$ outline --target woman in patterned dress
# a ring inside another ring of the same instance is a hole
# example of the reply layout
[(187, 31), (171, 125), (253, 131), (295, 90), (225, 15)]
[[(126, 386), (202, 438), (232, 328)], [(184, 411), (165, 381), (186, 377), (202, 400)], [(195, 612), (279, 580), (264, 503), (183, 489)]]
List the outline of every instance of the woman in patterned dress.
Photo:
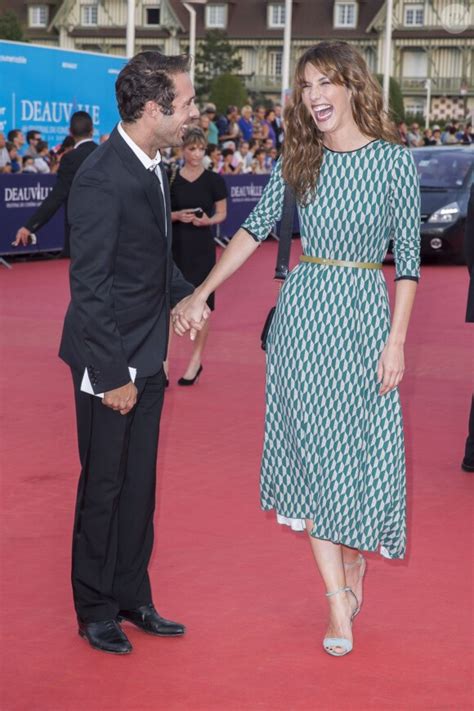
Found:
[[(201, 320), (205, 299), (251, 255), (281, 216), (285, 185), (289, 183), (296, 193), (303, 252), (299, 265), (290, 273), (280, 293), (276, 313), (268, 336), (265, 438), (261, 474), (261, 503), (263, 510), (275, 509), (280, 522), (307, 529), (315, 560), (327, 590), (330, 623), (322, 645), (328, 653), (339, 657), (352, 650), (352, 620), (361, 607), (365, 560), (360, 551), (379, 551), (388, 558), (403, 558), (405, 550), (405, 461), (402, 422), (398, 388), (404, 372), (404, 344), (418, 280), (420, 226), (418, 177), (410, 151), (400, 145), (397, 131), (384, 112), (380, 89), (357, 50), (346, 42), (323, 42), (303, 53), (296, 70), (292, 99), (286, 112), (286, 133), (282, 157), (275, 167), (261, 199), (204, 283), (173, 311), (175, 330), (181, 334)], [(397, 281), (395, 307), (391, 321), (385, 280), (380, 269), (390, 237), (394, 242)]]

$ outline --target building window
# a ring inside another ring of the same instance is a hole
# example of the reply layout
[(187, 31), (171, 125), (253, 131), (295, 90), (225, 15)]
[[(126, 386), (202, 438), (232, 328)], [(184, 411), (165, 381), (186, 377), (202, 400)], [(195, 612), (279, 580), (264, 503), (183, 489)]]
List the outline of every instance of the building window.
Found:
[(404, 50), (402, 68), (404, 79), (425, 79), (427, 76), (428, 67), (427, 54), (423, 49), (416, 49), (415, 48), (408, 50)]
[(145, 20), (144, 24), (147, 26), (160, 26), (160, 7), (149, 6), (144, 8), (145, 16)]
[(240, 48), (239, 55), (242, 61), (242, 68), (240, 73), (246, 75), (252, 75), (256, 73), (257, 67), (257, 51), (253, 48), (246, 48)]
[(268, 75), (274, 77), (278, 76), (279, 78), (282, 74), (282, 54), (283, 54), (281, 50), (275, 50), (273, 51), (269, 51), (268, 56)]
[(357, 3), (353, 2), (336, 2), (334, 9), (334, 27), (339, 28), (355, 28), (357, 24)]
[(33, 5), (29, 7), (29, 27), (33, 28), (46, 27), (48, 23), (48, 19), (49, 9), (47, 5)]
[(97, 4), (86, 4), (81, 6), (81, 22), (82, 26), (97, 26), (98, 22), (98, 8)]
[(409, 103), (405, 106), (405, 111), (407, 115), (414, 116), (418, 114), (424, 114), (426, 107), (425, 102), (415, 102)]
[(227, 6), (223, 4), (210, 4), (205, 7), (206, 12), (205, 15), (205, 20), (206, 28), (211, 29), (225, 29), (227, 25)]
[(423, 26), (424, 22), (424, 8), (423, 4), (406, 4), (404, 7), (404, 22), (405, 26), (414, 27), (419, 27)]
[(279, 29), (284, 28), (285, 24), (285, 4), (277, 4), (271, 3), (268, 7), (267, 17), (268, 27), (272, 29)]

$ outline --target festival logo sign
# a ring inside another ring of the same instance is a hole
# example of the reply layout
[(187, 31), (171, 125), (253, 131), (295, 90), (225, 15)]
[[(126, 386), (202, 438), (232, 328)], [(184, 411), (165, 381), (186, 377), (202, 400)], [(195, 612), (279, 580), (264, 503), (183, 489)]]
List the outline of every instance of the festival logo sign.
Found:
[(25, 132), (33, 129), (39, 131), (52, 149), (67, 136), (70, 117), (76, 111), (81, 110), (89, 112), (94, 122), (94, 137), (110, 132), (119, 119), (116, 106), (114, 85), (118, 74), (126, 62), (125, 58), (3, 41), (0, 42), (0, 131), (7, 132), (16, 127)]

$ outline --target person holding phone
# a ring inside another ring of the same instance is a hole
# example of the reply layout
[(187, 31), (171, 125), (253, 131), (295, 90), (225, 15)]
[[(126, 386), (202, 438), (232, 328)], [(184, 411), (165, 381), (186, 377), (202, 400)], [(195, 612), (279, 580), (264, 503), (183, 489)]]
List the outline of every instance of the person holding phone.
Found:
[[(216, 263), (216, 252), (211, 226), (224, 222), (227, 212), (227, 188), (223, 178), (211, 170), (205, 170), (203, 162), (207, 144), (204, 132), (198, 127), (190, 127), (183, 138), (183, 167), (170, 178), (173, 233), (172, 247), (174, 260), (188, 282), (196, 286), (202, 283)], [(209, 319), (194, 341), (194, 348), (187, 369), (177, 383), (182, 386), (191, 386), (197, 381), (203, 369), (202, 358), (209, 331)], [(212, 293), (207, 300), (210, 309), (214, 311), (215, 299)], [(165, 372), (168, 373), (168, 363), (165, 362)]]

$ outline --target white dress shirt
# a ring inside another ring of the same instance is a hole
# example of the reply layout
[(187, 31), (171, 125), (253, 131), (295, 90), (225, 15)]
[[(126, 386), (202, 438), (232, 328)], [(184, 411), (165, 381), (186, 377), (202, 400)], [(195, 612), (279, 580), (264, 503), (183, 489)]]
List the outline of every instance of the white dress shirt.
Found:
[[(157, 150), (155, 157), (152, 159), (134, 142), (124, 129), (121, 122), (117, 127), (119, 134), (131, 149), (142, 164), (147, 170), (153, 171), (158, 178), (160, 182), (161, 191), (163, 199), (163, 205), (165, 205), (164, 198), (164, 189), (162, 171), (161, 173), (160, 164), (162, 159), (160, 151)], [(165, 233), (167, 230), (166, 218), (165, 220)]]

